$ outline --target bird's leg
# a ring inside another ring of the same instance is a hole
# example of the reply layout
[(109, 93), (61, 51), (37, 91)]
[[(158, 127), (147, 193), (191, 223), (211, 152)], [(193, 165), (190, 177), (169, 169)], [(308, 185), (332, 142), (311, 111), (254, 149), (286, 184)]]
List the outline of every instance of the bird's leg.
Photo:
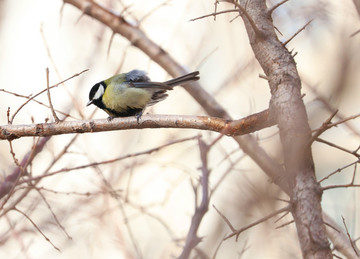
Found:
[(109, 122), (113, 120), (115, 117), (114, 116), (110, 116), (107, 118), (107, 122), (108, 120)]
[(139, 121), (140, 120), (143, 113), (143, 110), (135, 114), (137, 121), (138, 124), (140, 124)]

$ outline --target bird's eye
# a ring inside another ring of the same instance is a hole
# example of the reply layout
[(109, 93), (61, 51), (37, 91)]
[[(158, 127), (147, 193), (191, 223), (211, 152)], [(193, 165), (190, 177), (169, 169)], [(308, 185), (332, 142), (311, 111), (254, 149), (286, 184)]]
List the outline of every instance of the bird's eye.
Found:
[(94, 99), (100, 99), (104, 93), (105, 88), (104, 87), (102, 84), (100, 84), (93, 98)]

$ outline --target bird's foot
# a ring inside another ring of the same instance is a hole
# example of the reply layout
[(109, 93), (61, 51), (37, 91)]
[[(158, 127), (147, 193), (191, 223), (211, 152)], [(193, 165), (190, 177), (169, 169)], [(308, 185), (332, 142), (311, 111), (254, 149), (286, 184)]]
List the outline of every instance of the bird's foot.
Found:
[(137, 123), (140, 124), (140, 122), (139, 122), (141, 118), (143, 112), (142, 111), (140, 112), (135, 115), (137, 120)]

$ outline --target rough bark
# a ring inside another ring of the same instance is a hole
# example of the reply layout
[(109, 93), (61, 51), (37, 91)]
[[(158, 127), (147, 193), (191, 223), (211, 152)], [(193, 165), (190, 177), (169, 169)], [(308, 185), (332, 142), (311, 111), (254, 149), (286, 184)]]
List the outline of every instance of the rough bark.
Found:
[(293, 56), (279, 40), (275, 32), (270, 13), (265, 0), (253, 0), (251, 1), (241, 1), (241, 5), (246, 7), (246, 16), (242, 11), (242, 15), (254, 54), (265, 73), (268, 79), (271, 92), (270, 113), (278, 124), (281, 142), (283, 150), (287, 184), (291, 191), (292, 213), (297, 229), (300, 244), (304, 258), (332, 258), (324, 223), (322, 219), (321, 199), (322, 193), (319, 185), (316, 180), (310, 142), (311, 138), (311, 133), (304, 104), (301, 97), (301, 83)]

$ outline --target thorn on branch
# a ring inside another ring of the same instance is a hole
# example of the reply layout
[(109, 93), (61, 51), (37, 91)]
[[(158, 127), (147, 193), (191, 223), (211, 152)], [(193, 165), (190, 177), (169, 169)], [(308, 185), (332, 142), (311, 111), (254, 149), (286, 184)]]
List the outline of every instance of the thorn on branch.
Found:
[(81, 19), (84, 15), (86, 15), (90, 14), (92, 5), (90, 1), (86, 2), (85, 2), (84, 6), (81, 9), (82, 12), (78, 19), (76, 20), (75, 24), (77, 24)]
[(285, 3), (289, 1), (288, 0), (284, 0), (280, 2), (269, 9), (268, 12), (269, 15), (273, 15), (271, 14), (279, 7)]
[(7, 112), (7, 120), (8, 124), (11, 124), (10, 117), (10, 107), (8, 107)]
[[(215, 0), (214, 5), (214, 13), (217, 13), (217, 9), (219, 2), (218, 0)], [(216, 21), (216, 15), (214, 15), (214, 21)]]
[(308, 22), (301, 28), (291, 37), (286, 41), (283, 43), (282, 44), (284, 47), (292, 40), (302, 31), (314, 20), (311, 20)]
[(267, 76), (263, 74), (259, 74), (259, 78), (265, 79), (265, 80), (269, 81), (270, 80)]
[(282, 32), (274, 25), (275, 30), (282, 36), (283, 36)]
[(241, 15), (242, 14), (243, 14), (249, 22), (257, 37), (262, 38), (264, 37), (264, 33), (256, 26), (256, 24), (253, 19), (246, 10), (246, 8), (245, 8), (236, 1), (232, 0), (224, 0), (224, 2), (232, 3), (233, 4), (239, 9)]

